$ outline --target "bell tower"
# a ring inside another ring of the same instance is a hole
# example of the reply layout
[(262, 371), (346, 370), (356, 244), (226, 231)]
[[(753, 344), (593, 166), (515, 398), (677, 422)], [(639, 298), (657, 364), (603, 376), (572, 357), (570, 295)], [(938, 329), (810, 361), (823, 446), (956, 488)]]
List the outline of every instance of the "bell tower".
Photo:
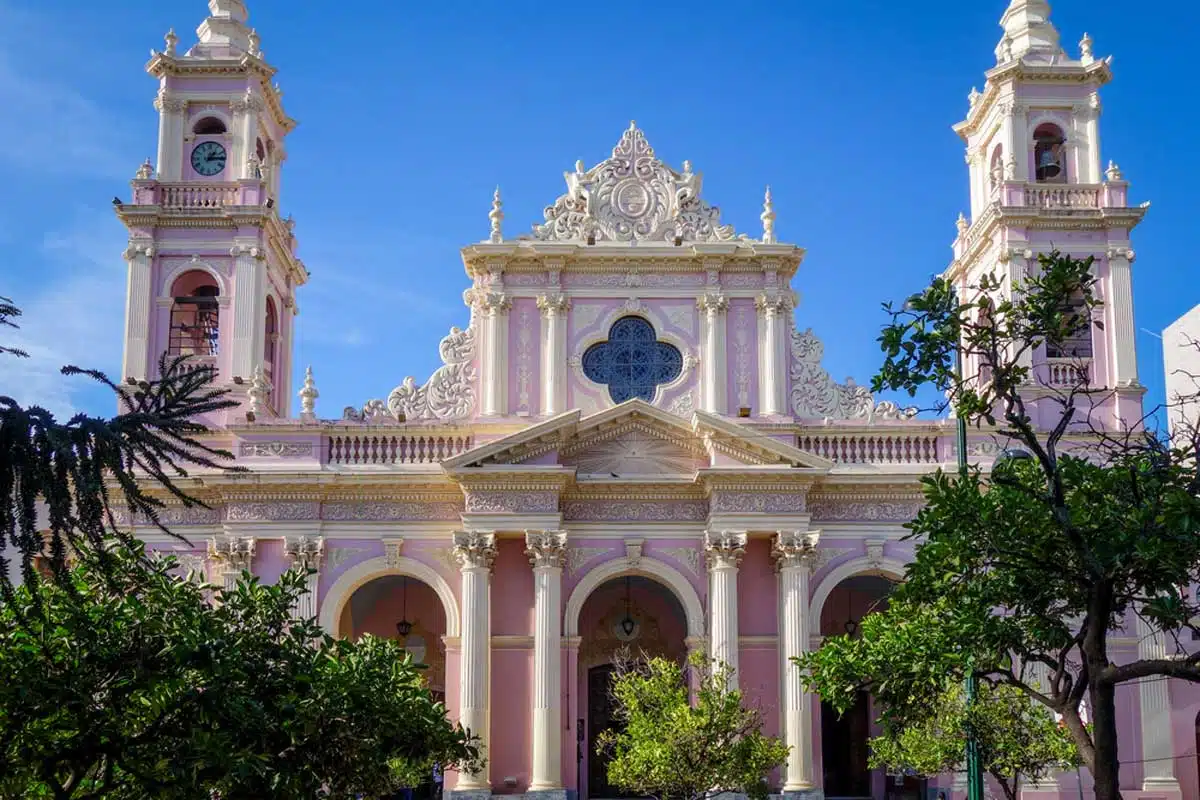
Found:
[[(197, 28), (197, 43), (182, 53), (174, 30), (167, 32), (163, 51), (153, 51), (146, 69), (160, 84), (153, 104), (159, 115), (157, 164), (145, 163), (136, 171), (129, 203), (115, 203), (117, 215), (130, 231), (125, 257), (129, 267), (123, 378), (136, 381), (154, 375), (160, 354), (186, 355), (217, 368), (218, 382), (244, 398), (252, 385), (259, 389), (258, 415), (285, 416), (289, 413), (296, 289), (307, 281), (307, 270), (297, 257), (292, 219), (280, 217), (281, 178), (286, 138), (297, 124), (283, 111), (282, 92), (272, 81), (277, 71), (266, 60), (258, 33), (247, 25), (249, 13), (243, 0), (208, 0), (209, 15)], [(233, 411), (229, 422), (244, 412)]]
[(1112, 79), (1111, 58), (1096, 58), (1092, 39), (1084, 32), (1075, 57), (1064, 52), (1046, 0), (1012, 0), (1001, 18), (1002, 36), (995, 50), (996, 65), (986, 73), (982, 92), (972, 87), (966, 119), (953, 127), (966, 144), (970, 192), (970, 217), (959, 215), (953, 261), (945, 274), (964, 290), (988, 271), (1007, 276), (1010, 286), (1023, 280), (1028, 270), (1037, 268), (1037, 255), (1057, 250), (1076, 258), (1094, 257), (1101, 306), (1090, 336), (1059, 348), (1041, 347), (1032, 360), (1037, 385), (1031, 393), (1079, 384), (1077, 377), (1084, 374), (1089, 388), (1112, 390), (1096, 393), (1098, 407), (1092, 421), (1117, 429), (1140, 419), (1142, 390), (1137, 378), (1131, 272), (1134, 256), (1129, 237), (1150, 204), (1132, 207), (1128, 203), (1128, 185), (1115, 162), (1102, 169), (1100, 142), (1100, 89)]

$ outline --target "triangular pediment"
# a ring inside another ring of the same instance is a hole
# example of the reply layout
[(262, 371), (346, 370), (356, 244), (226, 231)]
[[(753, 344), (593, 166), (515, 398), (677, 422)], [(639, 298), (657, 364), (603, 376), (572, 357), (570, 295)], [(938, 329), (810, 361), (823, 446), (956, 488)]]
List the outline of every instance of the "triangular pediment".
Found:
[(468, 451), (443, 463), (445, 470), (519, 464), (574, 467), (579, 477), (648, 477), (658, 475), (689, 475), (723, 461), (754, 467), (775, 467), (829, 470), (833, 463), (742, 425), (711, 414), (696, 411), (690, 422), (637, 398), (585, 417), (575, 409)]

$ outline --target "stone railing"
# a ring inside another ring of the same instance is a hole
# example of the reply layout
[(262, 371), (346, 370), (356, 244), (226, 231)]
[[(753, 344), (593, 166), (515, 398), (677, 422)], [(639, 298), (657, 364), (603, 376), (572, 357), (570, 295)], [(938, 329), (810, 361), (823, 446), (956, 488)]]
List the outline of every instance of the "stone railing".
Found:
[(1069, 387), (1086, 386), (1090, 381), (1091, 364), (1090, 359), (1073, 358), (1047, 358), (1046, 365), (1047, 385), (1055, 387)]
[(937, 435), (928, 433), (805, 433), (798, 436), (797, 447), (839, 464), (938, 464), (942, 462)]
[(159, 183), (157, 203), (165, 208), (214, 209), (239, 204), (239, 186), (235, 183)]
[(328, 464), (345, 466), (372, 465), (435, 464), (465, 452), (473, 446), (473, 438), (466, 434), (447, 434), (404, 432), (364, 431), (360, 432), (341, 432), (330, 434), (328, 441)]
[(1101, 207), (1101, 187), (1097, 185), (1065, 185), (1027, 184), (1024, 189), (1024, 205), (1046, 209), (1097, 209)]

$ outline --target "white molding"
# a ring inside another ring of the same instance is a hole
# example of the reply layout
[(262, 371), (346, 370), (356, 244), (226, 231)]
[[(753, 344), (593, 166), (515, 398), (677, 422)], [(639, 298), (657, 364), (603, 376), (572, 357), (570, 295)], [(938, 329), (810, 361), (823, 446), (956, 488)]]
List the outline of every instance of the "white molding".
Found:
[(327, 589), (321, 602), (319, 620), (322, 629), (332, 636), (338, 636), (337, 626), (344, 608), (358, 588), (377, 578), (392, 575), (402, 575), (415, 578), (423, 582), (435, 591), (442, 603), (446, 622), (446, 637), (456, 637), (460, 635), (460, 614), (457, 600), (450, 586), (440, 574), (427, 564), (405, 556), (398, 557), (389, 565), (387, 557), (379, 556), (359, 563), (345, 572)]
[(865, 554), (840, 564), (825, 575), (814, 591), (809, 606), (809, 618), (818, 622), (817, 633), (819, 635), (819, 623), (824, 604), (837, 585), (848, 578), (860, 575), (880, 575), (902, 582), (907, 564), (891, 557), (886, 557), (874, 564)]
[[(174, 300), (170, 292), (171, 287), (176, 280), (185, 273), (192, 271), (200, 271), (208, 273), (217, 283), (221, 299), (231, 296), (227, 281), (217, 268), (207, 261), (188, 261), (173, 268), (164, 274), (161, 286), (161, 294), (157, 295), (158, 299)], [(164, 254), (160, 250), (157, 254), (159, 258), (170, 257), (175, 254)]]
[(611, 579), (628, 575), (647, 577), (662, 584), (674, 594), (684, 610), (687, 623), (687, 636), (701, 639), (705, 636), (704, 607), (694, 586), (680, 571), (657, 559), (643, 556), (637, 560), (636, 566), (631, 564), (629, 558), (621, 558), (601, 564), (584, 574), (571, 593), (566, 605), (563, 630), (565, 637), (579, 636), (579, 620), (583, 606), (589, 596), (600, 586)]

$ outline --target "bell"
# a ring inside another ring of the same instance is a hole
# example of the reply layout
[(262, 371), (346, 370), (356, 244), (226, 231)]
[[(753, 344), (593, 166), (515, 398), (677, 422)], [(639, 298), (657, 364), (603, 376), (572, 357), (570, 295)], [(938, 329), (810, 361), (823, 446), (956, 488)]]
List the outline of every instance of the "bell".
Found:
[(1051, 149), (1047, 148), (1040, 153), (1037, 168), (1039, 178), (1052, 178), (1057, 176), (1061, 171), (1061, 167), (1057, 156)]

